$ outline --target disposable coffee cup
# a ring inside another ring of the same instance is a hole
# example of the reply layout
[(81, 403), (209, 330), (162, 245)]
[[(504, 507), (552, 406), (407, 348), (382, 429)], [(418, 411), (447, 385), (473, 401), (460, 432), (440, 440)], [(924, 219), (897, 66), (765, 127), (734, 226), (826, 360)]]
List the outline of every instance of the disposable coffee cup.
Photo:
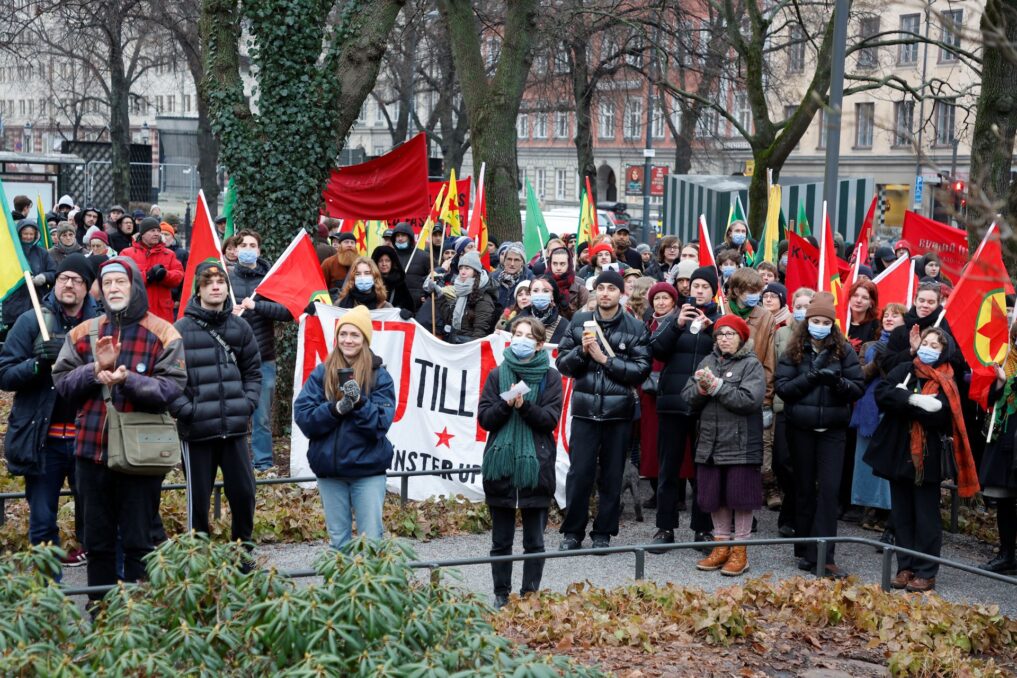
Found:
[(584, 336), (586, 335), (595, 336), (596, 332), (597, 323), (593, 320), (589, 320), (584, 322), (584, 327), (583, 332)]
[(690, 323), (689, 332), (694, 335), (697, 334), (701, 331), (703, 324), (702, 320), (699, 317)]

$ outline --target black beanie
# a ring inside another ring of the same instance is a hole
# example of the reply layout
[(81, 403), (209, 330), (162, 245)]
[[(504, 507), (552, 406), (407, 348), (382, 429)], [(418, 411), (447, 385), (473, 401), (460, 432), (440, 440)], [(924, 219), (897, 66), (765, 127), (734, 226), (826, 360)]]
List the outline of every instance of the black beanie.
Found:
[(715, 266), (703, 266), (696, 269), (692, 274), (690, 280), (690, 284), (694, 281), (698, 279), (706, 281), (710, 286), (715, 296), (719, 285), (717, 272)]
[(139, 238), (147, 232), (151, 230), (160, 230), (160, 221), (154, 217), (147, 217), (142, 219), (138, 227), (138, 236)]
[(776, 294), (782, 307), (787, 305), (787, 289), (784, 285), (777, 282), (770, 282), (764, 287), (763, 294), (770, 293)]
[(611, 270), (605, 270), (599, 274), (595, 283), (595, 287), (605, 283), (613, 285), (623, 292), (624, 292), (625, 286), (623, 278), (617, 271)]
[(74, 253), (65, 257), (61, 262), (57, 268), (56, 274), (57, 278), (62, 272), (71, 272), (81, 276), (85, 283), (86, 288), (90, 288), (94, 281), (96, 276), (96, 271), (89, 259), (79, 253)]

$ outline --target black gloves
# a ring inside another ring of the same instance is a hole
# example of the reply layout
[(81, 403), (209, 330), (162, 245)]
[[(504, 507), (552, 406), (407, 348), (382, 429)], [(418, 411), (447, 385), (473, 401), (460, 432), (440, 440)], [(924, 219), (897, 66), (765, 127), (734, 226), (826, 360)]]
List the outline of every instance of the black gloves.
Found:
[(399, 308), (399, 314), (402, 320), (408, 320), (414, 317), (413, 312), (409, 310), (404, 308)]
[(816, 372), (818, 383), (831, 386), (836, 385), (840, 379), (840, 375), (832, 369), (824, 368)]
[(56, 361), (64, 342), (64, 336), (51, 338), (49, 341), (42, 341), (41, 338), (35, 342), (34, 349), (35, 356), (40, 364), (52, 365)]
[(161, 281), (167, 276), (167, 270), (162, 264), (158, 264), (150, 268), (146, 276), (146, 282), (151, 283), (156, 283)]

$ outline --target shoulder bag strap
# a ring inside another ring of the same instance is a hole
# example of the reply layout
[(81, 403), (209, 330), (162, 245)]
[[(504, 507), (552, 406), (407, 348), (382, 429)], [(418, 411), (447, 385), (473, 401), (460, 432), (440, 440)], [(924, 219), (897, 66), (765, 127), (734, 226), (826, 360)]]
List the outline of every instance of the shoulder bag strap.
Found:
[(197, 318), (192, 318), (192, 320), (208, 333), (223, 349), (225, 352), (228, 360), (232, 361), (235, 365), (239, 363), (233, 350), (220, 334), (215, 330), (205, 321)]

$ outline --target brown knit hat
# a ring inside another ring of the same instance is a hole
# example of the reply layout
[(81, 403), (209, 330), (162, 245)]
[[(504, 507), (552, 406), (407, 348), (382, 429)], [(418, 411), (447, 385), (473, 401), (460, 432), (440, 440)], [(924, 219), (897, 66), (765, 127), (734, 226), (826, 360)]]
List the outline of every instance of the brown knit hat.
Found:
[(836, 314), (834, 296), (829, 292), (818, 292), (813, 298), (806, 311), (806, 319), (814, 317), (821, 317), (836, 321)]

